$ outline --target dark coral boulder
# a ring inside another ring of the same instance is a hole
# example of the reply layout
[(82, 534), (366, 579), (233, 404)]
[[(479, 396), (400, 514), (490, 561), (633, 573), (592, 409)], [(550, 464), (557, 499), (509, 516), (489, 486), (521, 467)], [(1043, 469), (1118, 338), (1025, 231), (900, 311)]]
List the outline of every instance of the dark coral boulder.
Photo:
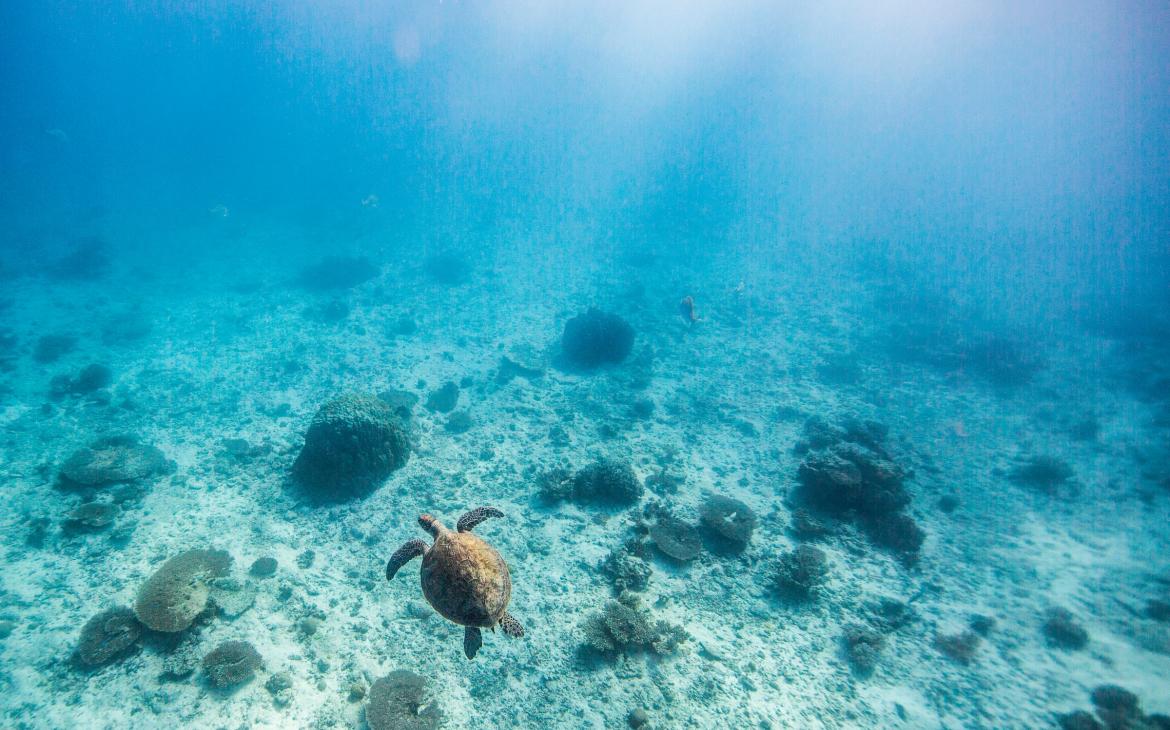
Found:
[(866, 533), (875, 544), (894, 552), (907, 566), (917, 562), (921, 548), (927, 535), (913, 518), (905, 513), (898, 512), (885, 514), (863, 523), (863, 527)]
[(447, 382), (442, 386), (429, 394), (425, 403), (425, 407), (432, 412), (443, 413), (448, 413), (455, 409), (458, 402), (460, 394), (460, 388), (455, 382)]
[(856, 511), (867, 516), (878, 516), (898, 511), (909, 504), (910, 498), (903, 485), (905, 473), (897, 464), (861, 445), (852, 443), (842, 443), (825, 450), (810, 452), (798, 468), (806, 501), (813, 507), (831, 513), (841, 513)]
[(75, 336), (64, 334), (51, 334), (40, 337), (37, 341), (33, 353), (33, 360), (40, 364), (49, 364), (55, 362), (76, 349), (78, 340)]
[(83, 396), (88, 395), (107, 387), (113, 382), (113, 373), (107, 366), (97, 363), (92, 363), (82, 368), (76, 375), (61, 374), (51, 378), (49, 396), (56, 401), (72, 396)]
[(1083, 710), (1079, 710), (1070, 713), (1057, 715), (1056, 720), (1057, 724), (1061, 730), (1105, 730), (1104, 726), (1090, 713)]
[(301, 270), (297, 278), (297, 284), (305, 289), (313, 291), (326, 291), (353, 288), (378, 276), (381, 271), (374, 263), (364, 257), (342, 256), (330, 256)]
[(635, 337), (634, 329), (623, 319), (617, 315), (590, 308), (586, 313), (573, 317), (566, 323), (561, 340), (562, 352), (566, 364), (573, 368), (584, 370), (591, 370), (602, 366), (619, 364), (627, 358), (632, 349)]
[(71, 248), (57, 259), (48, 263), (44, 268), (44, 274), (48, 279), (71, 282), (92, 281), (104, 277), (108, 272), (111, 264), (107, 244), (99, 238), (90, 236), (78, 239)]
[(815, 417), (805, 424), (805, 437), (796, 450), (805, 454), (798, 470), (799, 485), (795, 495), (800, 506), (856, 524), (877, 545), (893, 552), (907, 565), (915, 563), (926, 536), (915, 520), (903, 511), (911, 504), (911, 496), (903, 483), (910, 474), (897, 463), (884, 446), (886, 427), (878, 422), (849, 419), (836, 426)]
[(1067, 651), (1076, 651), (1084, 648), (1089, 643), (1089, 634), (1070, 611), (1062, 607), (1052, 607), (1045, 612), (1041, 630), (1050, 646)]
[(304, 445), (293, 466), (293, 475), (315, 501), (336, 502), (367, 496), (378, 488), (395, 471), (405, 465), (409, 457), (411, 446), (406, 427), (389, 404), (373, 396), (358, 394), (346, 394), (323, 405), (314, 417), (306, 434)]
[(886, 643), (885, 635), (863, 624), (855, 624), (847, 625), (844, 632), (843, 641), (846, 657), (856, 673), (861, 676), (867, 676), (872, 673), (876, 666)]
[(1145, 714), (1141, 708), (1140, 700), (1133, 692), (1116, 685), (1099, 685), (1091, 691), (1090, 696), (1096, 715), (1080, 710), (1055, 716), (1057, 723), (1062, 730), (1170, 730), (1170, 717), (1160, 714)]
[(829, 570), (827, 557), (823, 551), (818, 548), (807, 545), (800, 545), (795, 549), (781, 555), (777, 563), (774, 575), (774, 582), (777, 592), (785, 599), (802, 601), (814, 598), (828, 578)]
[(572, 496), (576, 501), (625, 505), (636, 503), (643, 493), (643, 487), (629, 462), (621, 460), (601, 459), (579, 470), (572, 480)]
[(1036, 455), (1023, 460), (1014, 467), (1008, 476), (1012, 482), (1018, 485), (1034, 489), (1047, 494), (1056, 494), (1072, 480), (1074, 473), (1070, 465), (1064, 459), (1050, 455)]
[(1143, 727), (1143, 713), (1140, 707), (1140, 700), (1134, 693), (1116, 685), (1102, 685), (1093, 689), (1090, 695), (1090, 699), (1098, 715), (1108, 728), (1132, 728), (1136, 730)]

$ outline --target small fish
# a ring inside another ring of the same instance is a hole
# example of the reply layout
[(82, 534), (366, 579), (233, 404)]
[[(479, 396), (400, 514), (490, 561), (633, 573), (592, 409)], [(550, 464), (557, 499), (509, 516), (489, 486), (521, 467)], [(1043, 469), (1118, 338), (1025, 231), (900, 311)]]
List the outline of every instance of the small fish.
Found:
[(377, 208), (379, 203), (379, 199), (377, 195), (371, 194), (364, 198), (361, 202), (361, 206), (368, 208)]
[(44, 133), (62, 143), (69, 143), (70, 139), (66, 132), (59, 128), (46, 129)]
[(693, 297), (688, 295), (682, 299), (679, 305), (680, 314), (688, 325), (690, 325), (700, 320), (696, 313)]
[(208, 210), (209, 214), (215, 217), (224, 218), (228, 217), (230, 212), (229, 208), (222, 204), (220, 204)]

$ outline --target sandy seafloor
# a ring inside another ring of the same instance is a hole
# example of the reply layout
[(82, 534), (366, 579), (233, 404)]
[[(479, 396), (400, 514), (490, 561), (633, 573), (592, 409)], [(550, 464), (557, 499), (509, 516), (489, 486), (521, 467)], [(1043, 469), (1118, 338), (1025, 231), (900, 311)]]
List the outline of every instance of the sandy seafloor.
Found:
[[(1032, 382), (1005, 389), (973, 374), (896, 361), (872, 342), (901, 312), (874, 303), (884, 275), (798, 259), (773, 268), (751, 265), (751, 246), (711, 259), (664, 249), (657, 258), (627, 256), (603, 245), (591, 260), (570, 257), (539, 231), (460, 245), (471, 275), (460, 285), (434, 282), (420, 266), (425, 256), (447, 248), (357, 227), (345, 235), (231, 217), (176, 228), (105, 220), (114, 263), (108, 276), (95, 282), (51, 282), (33, 274), (5, 280), (1, 319), (16, 340), (2, 395), (0, 613), (12, 630), (0, 643), (0, 725), (7, 727), (360, 727), (362, 703), (350, 700), (350, 686), (404, 668), (429, 677), (451, 728), (624, 727), (631, 709), (646, 708), (652, 727), (812, 728), (817, 727), (1053, 727), (1053, 713), (1088, 708), (1091, 687), (1114, 682), (1138, 694), (1148, 712), (1170, 712), (1170, 626), (1146, 618), (1141, 606), (1170, 592), (1167, 543), (1170, 494), (1143, 474), (1168, 443), (1149, 406), (1120, 385), (1115, 342), (1069, 324), (1036, 328), (1022, 338), (1045, 360)], [(536, 474), (559, 464), (577, 468), (599, 455), (629, 458), (643, 481), (667, 465), (686, 480), (674, 495), (654, 495), (693, 523), (704, 491), (728, 494), (753, 506), (762, 523), (742, 556), (704, 554), (682, 567), (657, 559), (644, 603), (692, 636), (676, 656), (635, 655), (608, 662), (581, 657), (581, 624), (613, 596), (599, 563), (627, 537), (635, 511), (535, 501)], [(820, 542), (832, 565), (822, 597), (804, 606), (780, 602), (769, 585), (776, 555), (794, 546), (786, 495), (796, 482), (801, 425), (811, 415), (871, 417), (889, 425), (892, 452), (913, 472), (911, 513), (928, 533), (921, 561), (909, 569), (850, 529)], [(264, 656), (258, 678), (232, 692), (213, 691), (198, 673), (178, 681), (160, 681), (163, 658), (150, 647), (90, 674), (69, 663), (82, 623), (104, 607), (133, 604), (136, 590), (164, 558), (194, 546), (227, 549), (240, 577), (257, 556), (277, 557), (277, 577), (259, 582), (256, 604), (236, 619), (202, 621), (195, 638), (207, 650), (223, 639), (245, 638)], [(415, 407), (418, 451), (376, 494), (362, 501), (326, 508), (301, 503), (287, 485), (289, 469), (316, 407), (338, 393), (401, 388), (425, 396), (446, 381), (464, 382), (459, 403), (475, 423), (465, 434), (447, 433), (443, 416)], [(514, 584), (511, 610), (528, 629), (522, 641), (490, 633), (473, 663), (461, 654), (462, 632), (425, 606), (413, 562), (392, 584), (382, 577), (386, 558), (402, 541), (423, 536), (414, 519), (429, 510), (451, 525), (461, 512), (485, 503), (507, 513), (476, 528), (510, 563)], [(154, 480), (140, 506), (119, 518), (136, 526), (125, 546), (112, 545), (105, 533), (64, 535), (59, 520), (80, 498), (55, 486), (56, 469), (69, 454), (102, 434), (134, 432), (177, 462), (174, 474)], [(564, 321), (594, 304), (619, 313), (638, 331), (634, 354), (623, 366), (588, 375), (562, 372), (552, 362)], [(872, 676), (856, 676), (842, 652), (841, 631), (877, 596), (911, 599), (918, 618), (892, 636)], [(327, 254), (357, 252), (379, 264), (382, 275), (350, 290), (318, 295), (295, 286), (296, 272)], [(1017, 458), (1056, 453), (1074, 467), (1077, 495), (1044, 495), (1009, 482)], [(81, 397), (46, 404), (49, 379), (95, 361), (114, 372), (108, 404)], [(968, 667), (942, 656), (931, 644), (936, 633), (961, 630), (973, 611), (992, 616), (997, 624)], [(1070, 608), (1092, 637), (1086, 650), (1070, 652), (1048, 646), (1039, 630), (1045, 608)], [(78, 335), (80, 347), (50, 366), (28, 357), (37, 336), (54, 333)], [(547, 369), (541, 379), (494, 380), (502, 354)], [(322, 324), (305, 312), (334, 298), (353, 305), (346, 321)], [(280, 670), (294, 679), (292, 703), (278, 708), (264, 681)], [(101, 334), (129, 318), (149, 321), (149, 334), (128, 343)], [(222, 443), (236, 437), (270, 450), (248, 461), (224, 457)], [(857, 355), (848, 377), (826, 378), (821, 364), (845, 352)], [(25, 544), (31, 517), (50, 517), (49, 537), (40, 549)], [(1097, 439), (1074, 441), (1067, 433), (1088, 414), (1101, 422)], [(676, 303), (693, 295), (703, 321), (687, 328)], [(323, 618), (317, 633), (306, 636), (298, 623), (308, 615)], [(639, 417), (630, 406), (638, 398), (654, 401), (653, 415)], [(413, 335), (390, 331), (404, 315), (418, 324)], [(959, 498), (950, 515), (936, 507), (942, 494)], [(167, 240), (168, 261), (142, 259)], [(316, 552), (310, 568), (296, 565), (305, 549)]]

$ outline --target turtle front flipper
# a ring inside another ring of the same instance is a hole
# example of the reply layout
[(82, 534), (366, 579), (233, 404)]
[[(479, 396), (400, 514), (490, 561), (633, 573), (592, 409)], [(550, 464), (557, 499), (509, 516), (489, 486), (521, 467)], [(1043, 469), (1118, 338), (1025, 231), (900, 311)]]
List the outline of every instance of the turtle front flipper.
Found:
[(464, 647), (465, 654), (469, 660), (474, 659), (477, 652), (482, 645), (482, 638), (480, 629), (473, 626), (465, 626)]
[(514, 638), (522, 638), (525, 632), (521, 624), (509, 613), (505, 612), (499, 621), (499, 625), (505, 634)]
[(468, 512), (461, 516), (457, 524), (457, 532), (470, 532), (476, 525), (490, 517), (501, 518), (505, 515), (498, 509), (493, 507), (479, 507)]
[(393, 553), (386, 566), (386, 577), (388, 581), (393, 579), (398, 570), (409, 561), (424, 554), (427, 548), (426, 544), (421, 539), (413, 539), (403, 544), (398, 550)]

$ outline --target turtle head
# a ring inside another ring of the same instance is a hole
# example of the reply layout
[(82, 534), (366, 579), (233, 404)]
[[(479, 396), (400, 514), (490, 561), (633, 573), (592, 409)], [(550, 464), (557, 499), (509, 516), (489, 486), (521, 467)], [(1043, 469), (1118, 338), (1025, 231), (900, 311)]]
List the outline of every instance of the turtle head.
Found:
[(421, 527), (434, 537), (437, 537), (444, 528), (435, 517), (429, 514), (423, 514), (417, 519)]

